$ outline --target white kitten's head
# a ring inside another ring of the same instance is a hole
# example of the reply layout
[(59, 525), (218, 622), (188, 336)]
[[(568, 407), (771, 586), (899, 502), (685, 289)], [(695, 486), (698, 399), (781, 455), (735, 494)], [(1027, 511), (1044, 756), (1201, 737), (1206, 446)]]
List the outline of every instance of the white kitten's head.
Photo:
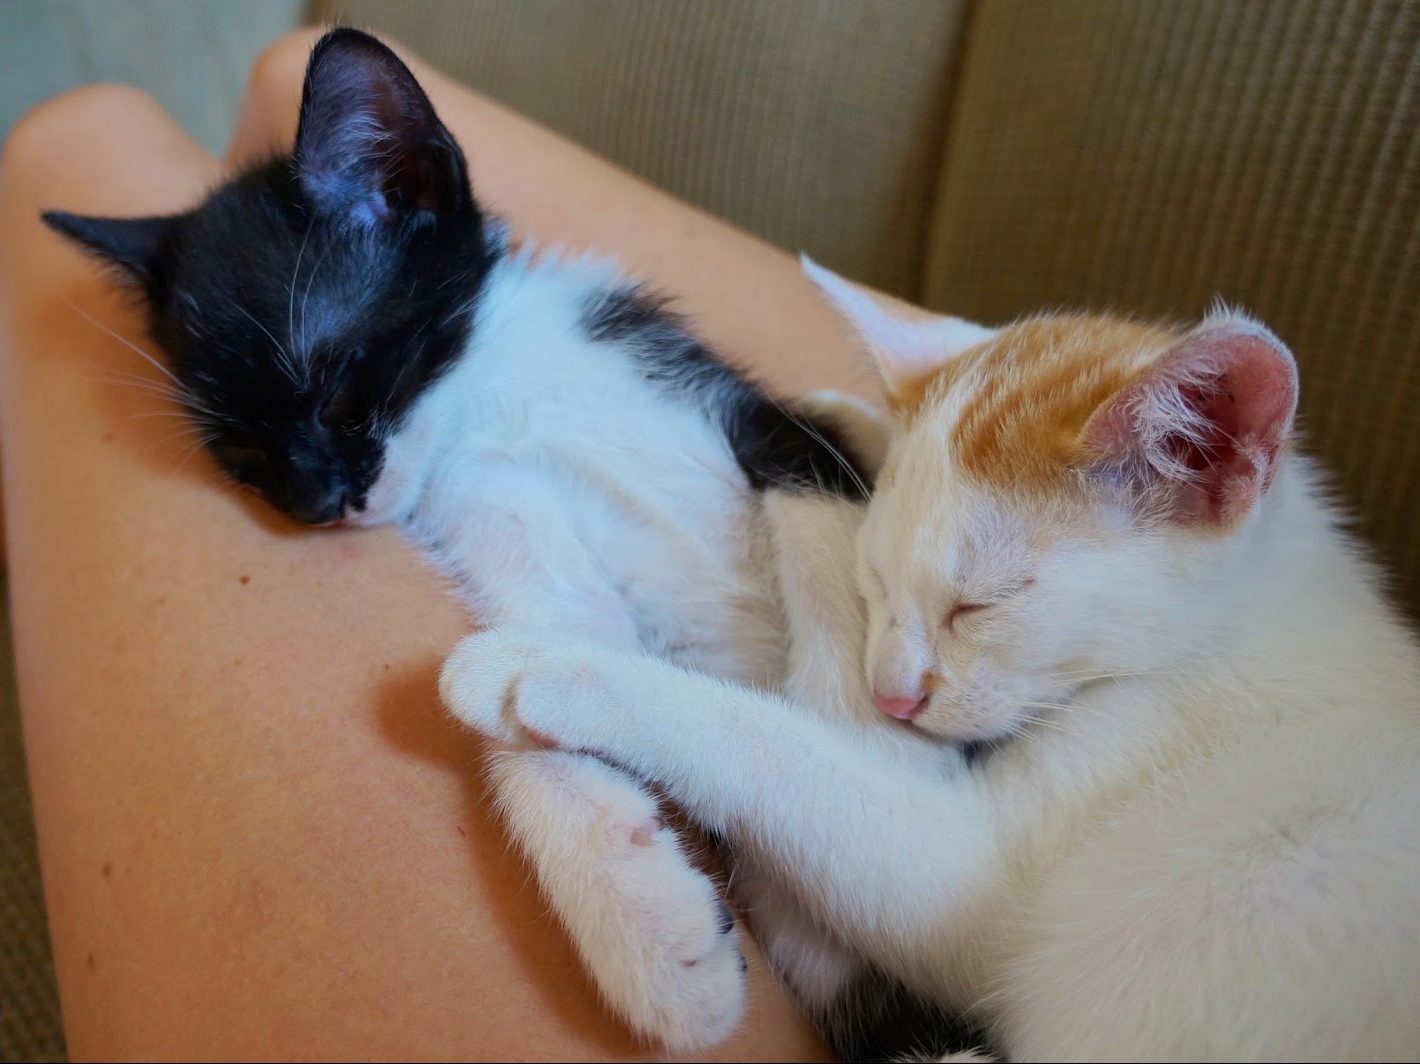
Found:
[(956, 743), (1010, 735), (1100, 677), (1166, 668), (1185, 656), (1180, 623), (1215, 591), (1276, 472), (1290, 435), (1297, 397), (1296, 367), (1288, 350), (1266, 328), (1236, 313), (1217, 313), (1190, 330), (1141, 325), (1101, 316), (1055, 315), (988, 331), (953, 319), (909, 318), (819, 270), (814, 279), (858, 326), (885, 381), (895, 424), (894, 439), (860, 535), (858, 580), (870, 610), (865, 666), (881, 710)]

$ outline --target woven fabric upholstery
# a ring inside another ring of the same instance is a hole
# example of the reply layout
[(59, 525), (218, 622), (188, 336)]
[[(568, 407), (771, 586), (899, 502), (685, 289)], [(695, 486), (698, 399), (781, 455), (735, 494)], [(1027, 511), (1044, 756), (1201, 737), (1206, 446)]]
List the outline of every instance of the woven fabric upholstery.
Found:
[(1362, 530), (1381, 545), (1400, 573), (1399, 591), (1412, 607), (1420, 605), (1420, 425), (1420, 107), (1420, 5), (1322, 0), (1191, 0), (1187, 4), (1125, 0), (992, 0), (974, 7), (946, 147), (924, 290), (928, 303), (993, 322), (1050, 305), (1115, 307), (1138, 313), (1194, 316), (1217, 294), (1258, 314), (1292, 345), (1302, 365), (1304, 429), (1362, 516)]
[[(793, 250), (803, 250), (882, 287), (911, 295), (920, 276), (927, 217), (935, 184), (947, 90), (964, 0), (759, 0), (485, 0), (479, 3), (340, 0), (320, 6), (323, 15), (389, 32), (441, 69), (679, 196)], [(476, 188), (478, 160), (470, 160)]]
[(0, 1061), (58, 1061), (66, 1059), (37, 861), (30, 799), (27, 785), (14, 680), (13, 660), (8, 623), (8, 610), (0, 610)]

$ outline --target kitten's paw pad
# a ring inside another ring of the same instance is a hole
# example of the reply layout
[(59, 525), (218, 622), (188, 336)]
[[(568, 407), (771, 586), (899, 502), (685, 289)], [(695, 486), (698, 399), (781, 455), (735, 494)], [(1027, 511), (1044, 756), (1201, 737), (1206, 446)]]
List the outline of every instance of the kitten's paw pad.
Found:
[(441, 670), (439, 688), (443, 702), (460, 721), (491, 737), (511, 742), (529, 742), (533, 745), (551, 747), (557, 743), (543, 732), (525, 730), (519, 720), (518, 709), (525, 677), (544, 657), (537, 645), (516, 633), (498, 629), (485, 629), (467, 637), (454, 649)]
[(658, 834), (664, 827), (664, 821), (658, 816), (652, 816), (647, 818), (633, 828), (630, 834), (630, 840), (634, 845), (643, 846), (649, 846), (655, 844)]

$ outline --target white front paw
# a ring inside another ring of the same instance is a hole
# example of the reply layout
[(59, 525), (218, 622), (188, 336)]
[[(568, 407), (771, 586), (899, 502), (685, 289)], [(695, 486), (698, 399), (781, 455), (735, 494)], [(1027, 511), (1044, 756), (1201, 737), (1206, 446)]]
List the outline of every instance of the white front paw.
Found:
[(532, 669), (546, 660), (546, 654), (536, 641), (514, 629), (488, 628), (476, 632), (462, 640), (445, 662), (440, 674), (439, 689), (443, 702), (459, 720), (486, 735), (507, 742), (523, 744), (530, 740), (536, 745), (549, 745), (544, 736), (530, 736), (518, 718), (517, 709), (519, 687)]
[(553, 636), (543, 631), (507, 627), (486, 629), (464, 638), (446, 661), (440, 675), (440, 694), (456, 718), (490, 737), (516, 745), (555, 749), (588, 750), (606, 736), (600, 709), (611, 697), (596, 647), (573, 640), (552, 644)]

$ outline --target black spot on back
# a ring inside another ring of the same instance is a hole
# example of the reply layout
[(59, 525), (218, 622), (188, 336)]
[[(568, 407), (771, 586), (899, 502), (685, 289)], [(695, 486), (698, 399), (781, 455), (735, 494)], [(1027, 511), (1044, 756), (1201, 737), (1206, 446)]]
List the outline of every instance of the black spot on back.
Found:
[(684, 319), (668, 308), (665, 300), (635, 285), (600, 293), (585, 309), (583, 323), (590, 340), (622, 344), (633, 352), (646, 379), (672, 395), (695, 404), (722, 427), (733, 452), (751, 487), (760, 492), (768, 488), (819, 492), (857, 501), (865, 500), (869, 478), (850, 451), (841, 433), (833, 426), (797, 410), (792, 402), (779, 402), (743, 372), (730, 365), (693, 335)]

